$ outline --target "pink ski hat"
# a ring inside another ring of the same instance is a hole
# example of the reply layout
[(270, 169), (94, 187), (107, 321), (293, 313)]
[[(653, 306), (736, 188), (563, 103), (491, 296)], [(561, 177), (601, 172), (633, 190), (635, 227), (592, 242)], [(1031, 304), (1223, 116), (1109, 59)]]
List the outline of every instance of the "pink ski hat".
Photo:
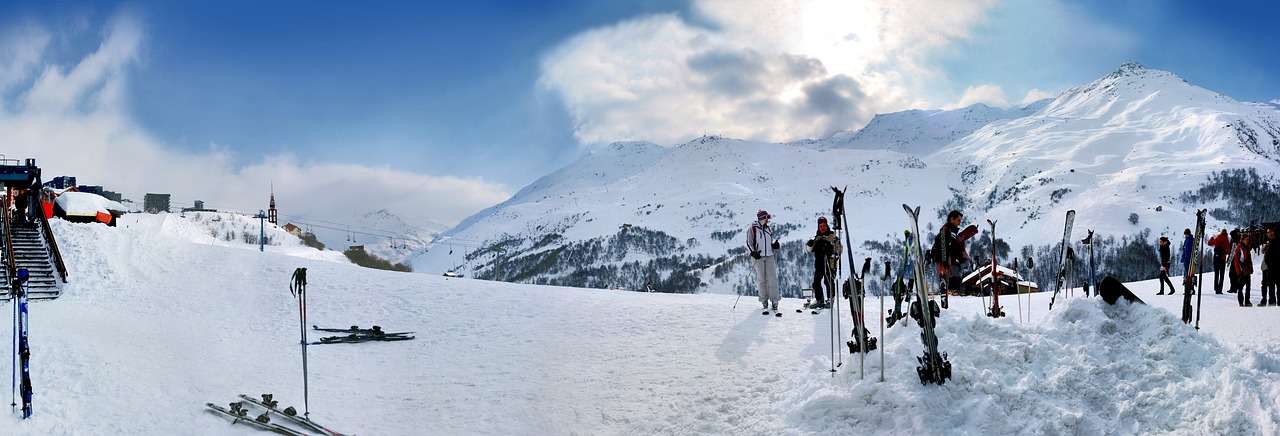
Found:
[(763, 210), (759, 210), (757, 214), (757, 219), (761, 221), (771, 218), (771, 216), (767, 211)]

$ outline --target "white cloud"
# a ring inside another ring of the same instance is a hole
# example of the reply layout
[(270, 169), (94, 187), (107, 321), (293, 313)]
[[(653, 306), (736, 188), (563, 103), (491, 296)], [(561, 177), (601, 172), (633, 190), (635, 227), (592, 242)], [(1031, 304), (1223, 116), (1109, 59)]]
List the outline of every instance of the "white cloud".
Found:
[(673, 15), (645, 16), (578, 34), (543, 56), (541, 84), (561, 97), (575, 122), (575, 135), (583, 143), (644, 139), (671, 145), (706, 132), (751, 139), (775, 141), (819, 137), (861, 126), (876, 113), (938, 104), (919, 90), (946, 77), (930, 65), (930, 56), (967, 37), (994, 2), (941, 0), (910, 2), (826, 0), (779, 2), (768, 0), (698, 0), (691, 9), (715, 27), (699, 27)]
[(1030, 89), (1024, 97), (1019, 103), (1024, 105), (1046, 98), (1052, 98), (1058, 95), (1037, 89)]
[[(0, 96), (5, 98), (0, 108), (0, 148), (9, 159), (35, 157), (47, 179), (59, 175), (75, 175), (81, 184), (99, 185), (138, 200), (146, 193), (169, 193), (176, 200), (204, 200), (208, 206), (254, 212), (267, 207), (269, 186), (273, 184), (281, 213), (340, 221), (374, 210), (387, 209), (402, 216), (430, 218), (448, 225), (510, 197), (504, 186), (477, 179), (442, 177), (396, 170), (330, 162), (301, 162), (289, 155), (267, 156), (248, 166), (235, 166), (236, 158), (226, 148), (214, 145), (205, 153), (189, 153), (176, 150), (151, 136), (129, 118), (124, 92), (129, 69), (136, 67), (145, 53), (146, 36), (142, 24), (124, 12), (113, 17), (104, 29), (102, 44), (70, 66), (48, 64), (49, 35), (58, 34), (35, 26), (0, 36)], [(48, 65), (41, 70), (32, 65)]]
[(988, 106), (999, 108), (1008, 108), (1010, 105), (1006, 96), (1002, 88), (993, 84), (983, 84), (985, 85), (973, 86), (968, 87), (960, 99), (957, 107), (966, 107), (978, 103), (986, 104)]

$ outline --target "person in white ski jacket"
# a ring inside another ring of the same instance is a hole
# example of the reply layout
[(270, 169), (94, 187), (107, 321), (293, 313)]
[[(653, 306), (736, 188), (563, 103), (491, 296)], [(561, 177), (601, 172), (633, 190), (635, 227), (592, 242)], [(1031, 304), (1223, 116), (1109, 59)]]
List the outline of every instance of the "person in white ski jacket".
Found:
[(757, 214), (757, 221), (752, 224), (747, 233), (747, 247), (753, 260), (758, 286), (758, 297), (764, 309), (770, 309), (770, 302), (772, 305), (772, 310), (777, 311), (780, 298), (780, 290), (778, 280), (778, 268), (776, 253), (780, 247), (768, 225), (771, 217), (765, 210), (759, 210)]

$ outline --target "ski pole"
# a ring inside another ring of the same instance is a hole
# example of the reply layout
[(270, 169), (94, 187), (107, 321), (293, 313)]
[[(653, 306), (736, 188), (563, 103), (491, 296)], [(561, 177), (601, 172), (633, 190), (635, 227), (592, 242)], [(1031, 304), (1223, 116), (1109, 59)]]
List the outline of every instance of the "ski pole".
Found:
[[(841, 342), (836, 338), (840, 334), (840, 330), (836, 329), (837, 316), (836, 315), (836, 304), (840, 303), (840, 299), (836, 298), (836, 295), (826, 295), (831, 298), (831, 302), (832, 306), (827, 308), (827, 316), (831, 321), (827, 322), (827, 333), (828, 345), (831, 345), (831, 375), (836, 376), (836, 350)], [(831, 258), (828, 257), (826, 274), (822, 276), (823, 285), (827, 285), (827, 293), (830, 294), (836, 293), (836, 284), (832, 282), (831, 271)], [(836, 267), (840, 266), (840, 261), (836, 260)]]
[[(840, 320), (839, 309), (841, 299), (832, 295), (830, 297), (833, 303), (833, 307), (831, 311), (831, 316), (834, 322), (830, 325), (834, 325), (834, 330), (832, 334), (832, 347), (833, 353), (838, 361), (835, 367), (841, 367), (843, 363), (843, 353), (837, 351), (842, 343), (842, 329)], [(842, 271), (842, 266), (840, 259), (836, 259), (836, 286), (840, 286), (840, 281), (843, 280)]]
[(302, 355), (303, 372), (304, 378), (304, 417), (309, 417), (309, 389), (307, 361), (306, 315), (305, 291), (306, 283), (306, 268), (297, 268), (293, 274), (293, 282), (290, 286), (291, 293), (295, 295), (298, 299), (300, 314), (300, 324)]
[(880, 318), (880, 338), (882, 342), (880, 343), (881, 365), (880, 382), (884, 382), (884, 376), (885, 358), (884, 349), (885, 347), (883, 341), (885, 341), (884, 324), (885, 324), (884, 317), (885, 312), (884, 301), (884, 295), (890, 275), (891, 267), (890, 261), (886, 260), (884, 275), (882, 279), (882, 286), (880, 290), (880, 301), (881, 305), (880, 310), (881, 317)]
[(17, 375), (18, 371), (18, 307), (16, 287), (18, 286), (16, 280), (11, 284), (10, 293), (10, 300), (13, 304), (13, 357), (11, 395), (11, 415), (16, 407), (16, 396), (18, 381)]

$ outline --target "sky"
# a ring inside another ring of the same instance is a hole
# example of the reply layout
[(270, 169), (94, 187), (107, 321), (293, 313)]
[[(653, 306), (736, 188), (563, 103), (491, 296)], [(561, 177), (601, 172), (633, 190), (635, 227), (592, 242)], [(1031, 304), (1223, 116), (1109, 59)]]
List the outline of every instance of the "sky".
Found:
[(862, 127), (876, 114), (911, 109), (945, 109), (980, 103), (1011, 108), (1098, 79), (1129, 60), (1177, 74), (1190, 82), (1242, 101), (1280, 101), (1274, 18), (1280, 7), (1266, 2), (987, 0), (976, 1), (728, 0), (616, 0), (423, 2), (289, 1), (176, 2), (137, 0), (124, 2), (20, 1), (0, 3), (0, 153), (9, 159), (36, 158), (48, 177), (66, 174), (140, 201), (145, 193), (170, 193), (178, 207), (203, 199), (208, 207), (248, 212), (266, 208), (269, 192), (274, 191), (284, 219), (316, 219), (357, 225), (351, 217), (385, 208), (413, 222), (452, 224), (504, 200), (529, 183), (612, 141), (641, 139), (672, 147), (706, 134), (775, 142), (819, 138)]

